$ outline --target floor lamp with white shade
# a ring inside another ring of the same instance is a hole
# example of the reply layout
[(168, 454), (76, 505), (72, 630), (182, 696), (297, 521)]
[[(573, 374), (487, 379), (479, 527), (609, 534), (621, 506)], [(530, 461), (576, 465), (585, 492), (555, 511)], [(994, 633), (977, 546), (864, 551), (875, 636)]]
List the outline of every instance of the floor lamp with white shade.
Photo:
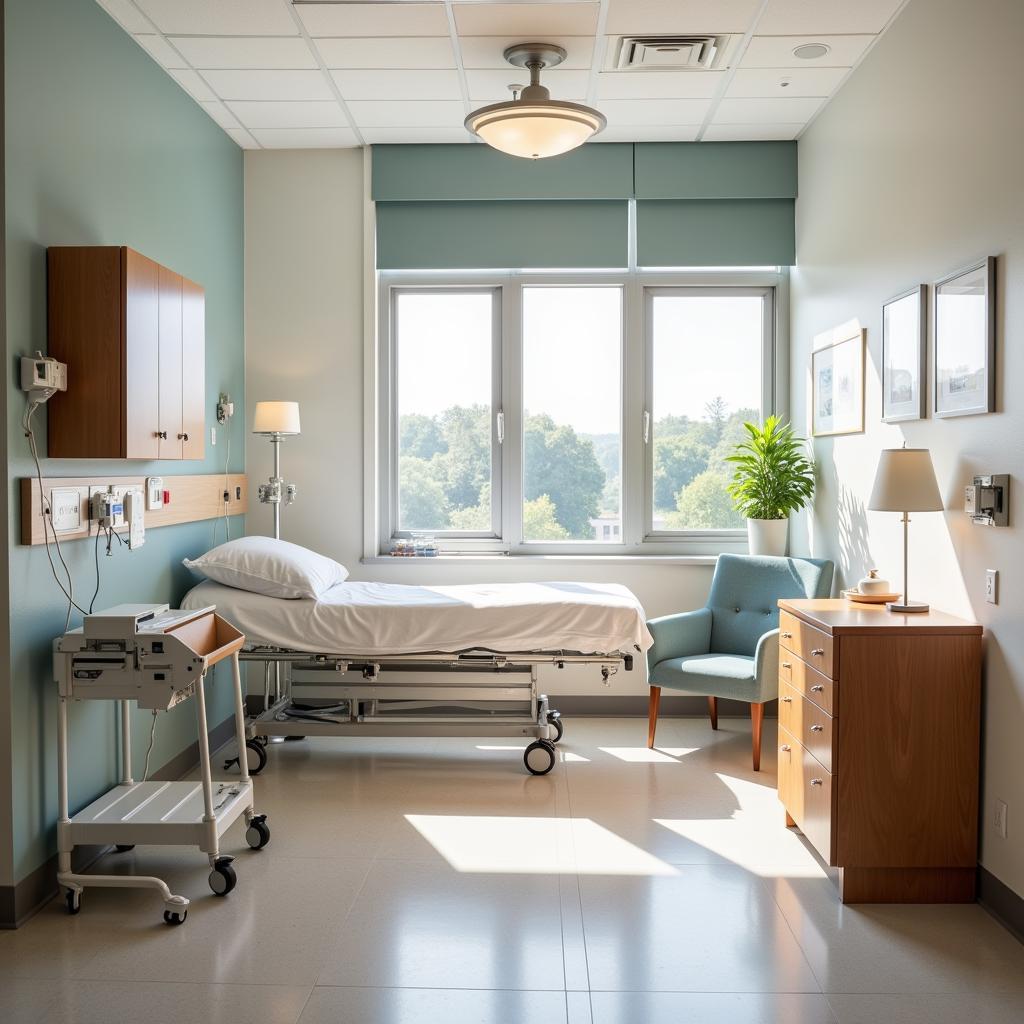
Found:
[(253, 433), (267, 436), (273, 447), (273, 473), (268, 483), (261, 484), (258, 489), (259, 501), (273, 505), (274, 538), (280, 540), (280, 518), (281, 504), (291, 504), (296, 498), (296, 486), (282, 479), (280, 468), (280, 448), (284, 437), (300, 435), (300, 416), (298, 403), (289, 401), (263, 401), (256, 404), (254, 416)]

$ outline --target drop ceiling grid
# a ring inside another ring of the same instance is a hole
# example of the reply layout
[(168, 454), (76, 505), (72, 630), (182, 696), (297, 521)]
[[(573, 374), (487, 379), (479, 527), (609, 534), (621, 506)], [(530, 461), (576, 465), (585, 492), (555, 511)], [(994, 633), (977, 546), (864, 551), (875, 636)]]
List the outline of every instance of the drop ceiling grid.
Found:
[[(472, 107), (506, 98), (508, 83), (525, 80), (526, 72), (506, 67), (500, 56), (505, 47), (528, 36), (558, 43), (570, 51), (566, 65), (544, 77), (555, 98), (583, 101), (606, 112), (610, 126), (596, 141), (672, 139), (794, 138), (802, 134), (909, 0), (859, 0), (853, 8), (844, 0), (543, 0), (536, 2), (481, 0), (432, 0), (318, 3), (295, 6), (286, 0), (114, 0), (96, 0), (241, 147), (248, 148), (295, 146), (356, 146), (376, 142), (474, 141), (461, 124)], [(712, 72), (611, 72), (615, 43), (622, 34), (667, 34), (673, 32), (729, 33), (728, 66)], [(831, 52), (820, 61), (806, 62), (793, 57), (794, 47), (813, 40), (828, 43)]]

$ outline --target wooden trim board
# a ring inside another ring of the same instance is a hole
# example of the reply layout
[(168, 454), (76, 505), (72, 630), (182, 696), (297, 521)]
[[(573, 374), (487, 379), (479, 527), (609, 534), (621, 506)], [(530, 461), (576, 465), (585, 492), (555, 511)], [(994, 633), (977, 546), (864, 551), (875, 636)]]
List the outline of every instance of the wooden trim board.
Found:
[[(145, 512), (145, 529), (212, 519), (225, 515), (238, 515), (247, 513), (248, 487), (246, 475), (216, 473), (200, 475), (163, 475), (163, 488), (170, 493), (170, 502), (162, 508)], [(145, 491), (146, 476), (96, 477), (74, 478), (43, 478), (43, 496), (48, 511), (54, 490), (69, 492), (62, 496), (66, 505), (78, 502), (80, 526), (57, 533), (61, 542), (90, 538), (95, 535), (88, 513), (88, 500), (91, 492), (108, 489), (111, 485), (120, 492), (134, 488)], [(40, 509), (40, 493), (38, 480), (34, 476), (20, 479), (21, 497), (21, 544), (36, 545), (45, 543), (44, 527)], [(127, 533), (126, 525), (117, 528), (119, 533)], [(222, 501), (225, 489), (228, 493), (228, 502)]]

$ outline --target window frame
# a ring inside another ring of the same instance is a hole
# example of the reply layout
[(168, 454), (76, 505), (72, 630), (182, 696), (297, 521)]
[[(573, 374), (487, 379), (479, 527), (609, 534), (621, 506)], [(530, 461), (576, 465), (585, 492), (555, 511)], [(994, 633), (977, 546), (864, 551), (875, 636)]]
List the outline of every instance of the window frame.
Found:
[[(377, 527), (367, 534), (365, 555), (371, 558), (387, 555), (394, 540), (412, 535), (413, 531), (397, 532), (398, 412), (396, 367), (397, 337), (396, 297), (403, 291), (491, 291), (495, 293), (492, 342), (492, 533), (438, 532), (442, 555), (566, 556), (588, 558), (651, 556), (707, 556), (747, 550), (746, 530), (653, 531), (653, 443), (644, 443), (643, 417), (652, 408), (653, 336), (650, 304), (658, 293), (760, 294), (766, 296), (762, 352), (762, 415), (786, 413), (788, 361), (788, 268), (721, 268), (672, 270), (635, 268), (628, 270), (376, 271), (376, 324), (372, 335), (377, 357), (370, 362), (375, 379), (367, 380), (367, 401), (375, 411), (375, 434), (367, 449), (368, 514)], [(622, 331), (620, 351), (621, 525), (618, 541), (525, 542), (522, 536), (523, 484), (523, 343), (522, 330), (523, 288), (539, 285), (557, 287), (619, 286), (622, 290)], [(504, 443), (498, 441), (499, 414), (504, 422)]]

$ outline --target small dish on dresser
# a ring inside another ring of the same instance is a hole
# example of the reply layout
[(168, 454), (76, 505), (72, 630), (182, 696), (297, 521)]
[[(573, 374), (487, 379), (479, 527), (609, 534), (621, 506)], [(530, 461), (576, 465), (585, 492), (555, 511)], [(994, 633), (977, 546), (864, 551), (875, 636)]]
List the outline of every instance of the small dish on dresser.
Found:
[(841, 592), (841, 596), (848, 600), (856, 603), (871, 604), (883, 604), (898, 600), (902, 595), (895, 593), (872, 593), (868, 594), (862, 593), (856, 588), (852, 588)]

